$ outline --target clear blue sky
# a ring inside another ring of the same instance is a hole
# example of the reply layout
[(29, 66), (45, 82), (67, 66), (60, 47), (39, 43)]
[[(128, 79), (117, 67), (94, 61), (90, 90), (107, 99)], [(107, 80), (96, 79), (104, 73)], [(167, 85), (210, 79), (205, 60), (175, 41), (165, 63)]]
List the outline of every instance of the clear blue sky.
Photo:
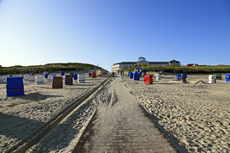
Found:
[(180, 61), (182, 65), (193, 63), (212, 65), (216, 65), (221, 64), (230, 65), (230, 0), (0, 0), (0, 65), (4, 66), (21, 65), (36, 65), (50, 63), (60, 63), (73, 62), (88, 63), (100, 66), (110, 71), (113, 63), (125, 61), (137, 61), (139, 56), (143, 56), (149, 61), (169, 61), (173, 59)]

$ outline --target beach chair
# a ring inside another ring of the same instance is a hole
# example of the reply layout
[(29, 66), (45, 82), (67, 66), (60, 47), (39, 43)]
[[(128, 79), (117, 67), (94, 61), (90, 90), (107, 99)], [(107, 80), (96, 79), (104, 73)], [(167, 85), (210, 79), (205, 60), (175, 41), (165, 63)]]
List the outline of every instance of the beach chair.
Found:
[(84, 83), (85, 81), (85, 75), (83, 74), (78, 74), (78, 80), (77, 78), (78, 83)]
[(23, 78), (21, 77), (7, 77), (6, 86), (6, 92), (7, 96), (13, 96), (24, 95), (24, 89)]
[(23, 75), (24, 81), (29, 81), (29, 76), (31, 75), (27, 74), (25, 74)]
[(52, 82), (53, 77), (57, 75), (55, 74), (52, 74), (48, 75), (47, 81), (50, 82)]
[(96, 78), (96, 72), (91, 72), (91, 76), (92, 78)]
[(73, 79), (72, 75), (65, 75), (65, 85), (73, 85)]
[(44, 74), (45, 78), (48, 78), (49, 73), (46, 73)]
[(225, 74), (226, 83), (230, 83), (230, 74), (226, 75)]
[(37, 85), (39, 85), (44, 84), (43, 80), (43, 76), (38, 76), (37, 75), (36, 80)]
[(145, 75), (144, 78), (144, 84), (153, 84), (153, 78), (152, 80), (153, 75)]
[(216, 83), (216, 75), (209, 75), (208, 78), (208, 83)]
[(216, 80), (222, 80), (222, 77), (220, 73), (217, 73), (216, 76)]
[(74, 80), (77, 80), (78, 76), (78, 74), (74, 74)]
[(133, 80), (138, 81), (140, 80), (140, 73), (136, 72), (134, 73), (133, 74)]
[(131, 72), (129, 72), (129, 78), (132, 79), (133, 79), (133, 73)]
[(180, 80), (180, 76), (182, 75), (179, 74), (175, 74), (175, 78), (178, 82)]
[(63, 88), (63, 80), (61, 79), (64, 79), (60, 76), (61, 77), (53, 76), (52, 75), (52, 80), (51, 89), (59, 89)]
[(29, 82), (35, 82), (35, 76), (29, 76)]
[(155, 75), (155, 80), (159, 81), (160, 79), (161, 81), (161, 73), (159, 72), (158, 71)]

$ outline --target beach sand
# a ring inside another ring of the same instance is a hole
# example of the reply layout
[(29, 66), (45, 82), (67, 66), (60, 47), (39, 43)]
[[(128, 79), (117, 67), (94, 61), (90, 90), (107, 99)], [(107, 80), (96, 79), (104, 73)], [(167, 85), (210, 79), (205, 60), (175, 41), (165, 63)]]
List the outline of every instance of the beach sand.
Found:
[[(13, 146), (17, 144), (26, 137), (53, 117), (68, 105), (75, 101), (81, 96), (92, 89), (97, 86), (102, 82), (109, 77), (109, 74), (95, 78), (90, 78), (86, 72), (85, 75), (85, 83), (79, 83), (75, 80), (73, 80), (73, 85), (67, 85), (63, 84), (63, 89), (51, 89), (51, 82), (47, 82), (47, 79), (44, 79), (44, 85), (36, 85), (36, 82), (24, 81), (24, 87), (25, 95), (21, 96), (9, 97), (6, 96), (6, 84), (0, 84), (0, 152), (5, 152)], [(61, 76), (59, 72), (56, 76)], [(37, 74), (36, 75), (40, 76), (43, 74)]]
[(175, 137), (180, 145), (185, 147), (190, 152), (230, 152), (230, 88), (230, 84), (226, 83), (225, 80), (215, 80), (218, 82), (214, 84), (208, 84), (208, 75), (188, 75), (187, 82), (189, 83), (183, 83), (180, 81), (174, 81), (176, 76), (167, 74), (169, 75), (162, 75), (162, 79), (159, 81), (154, 80), (153, 84), (143, 84), (143, 76), (140, 81), (133, 81), (127, 77), (123, 77), (124, 81), (126, 84), (134, 94), (138, 100), (147, 110), (147, 111), (158, 119), (158, 123), (162, 126), (164, 130)]
[[(121, 81), (132, 93), (140, 104), (151, 114), (156, 118), (159, 125), (169, 134), (175, 137), (178, 144), (185, 148), (190, 152), (229, 152), (230, 143), (230, 84), (225, 83), (225, 80), (217, 80), (217, 84), (208, 84), (208, 75), (200, 74), (188, 75), (187, 84), (180, 81), (175, 81), (175, 75), (171, 74), (164, 74), (160, 81), (154, 81), (153, 84), (144, 84), (142, 76), (140, 81), (134, 81), (125, 76), (116, 76), (122, 78)], [(74, 82), (74, 86), (66, 86), (62, 89), (50, 89), (51, 85), (47, 82), (43, 85), (37, 85), (27, 82), (25, 84), (25, 96), (10, 97), (6, 97), (5, 84), (0, 84), (0, 152), (4, 152), (11, 147), (16, 144), (27, 135), (46, 122), (66, 105), (68, 105), (84, 93), (88, 91), (108, 77), (108, 75), (94, 79), (86, 77), (86, 83), (79, 84)], [(102, 88), (79, 107), (70, 115), (56, 128), (40, 142), (33, 147), (28, 152), (35, 152), (42, 148), (47, 152), (67, 152), (72, 150), (93, 114), (99, 105), (103, 105), (109, 97), (108, 88)]]

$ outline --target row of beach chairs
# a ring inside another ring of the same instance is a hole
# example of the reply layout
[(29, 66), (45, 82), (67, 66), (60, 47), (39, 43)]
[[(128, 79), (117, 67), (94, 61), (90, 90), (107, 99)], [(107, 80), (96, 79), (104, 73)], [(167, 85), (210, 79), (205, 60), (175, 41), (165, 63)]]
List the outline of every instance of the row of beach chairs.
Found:
[[(140, 79), (141, 73), (137, 72), (132, 73), (134, 72), (128, 72), (128, 76), (129, 78), (134, 80), (135, 81), (139, 81)], [(144, 84), (152, 84), (153, 82), (153, 75), (144, 75)], [(161, 73), (159, 72), (158, 71), (155, 75), (155, 80), (157, 81), (161, 80)]]
[[(222, 78), (221, 74), (213, 74), (208, 76), (208, 83), (216, 83), (216, 80), (222, 80)], [(175, 80), (178, 81), (186, 82), (187, 74), (183, 73), (178, 73), (180, 74), (175, 74)], [(131, 72), (128, 72), (128, 77), (131, 79), (136, 80), (140, 80), (140, 73), (136, 72), (135, 73)], [(144, 84), (152, 84), (153, 82), (153, 75), (144, 75)], [(158, 71), (155, 75), (155, 80), (159, 81), (160, 79), (161, 81), (161, 73), (159, 72)], [(226, 75), (225, 76), (226, 83), (230, 83), (230, 74), (228, 74)]]
[[(43, 84), (44, 82), (43, 76), (35, 76), (27, 74), (24, 75), (11, 77), (10, 75), (0, 76), (0, 83), (4, 83), (5, 80), (6, 84), (6, 92), (7, 96), (13, 96), (24, 95), (24, 85), (23, 80), (26, 81), (31, 82), (35, 82), (39, 85)], [(48, 74), (47, 76), (47, 72), (43, 74), (45, 75), (45, 77), (47, 80), (47, 82), (51, 82), (51, 89), (56, 89), (63, 88), (63, 75), (61, 76), (56, 76), (56, 74)], [(84, 83), (85, 81), (85, 75), (83, 74), (73, 74), (69, 75), (65, 75), (64, 79), (65, 81), (65, 85), (73, 85), (73, 78), (75, 81), (76, 79), (78, 83)]]

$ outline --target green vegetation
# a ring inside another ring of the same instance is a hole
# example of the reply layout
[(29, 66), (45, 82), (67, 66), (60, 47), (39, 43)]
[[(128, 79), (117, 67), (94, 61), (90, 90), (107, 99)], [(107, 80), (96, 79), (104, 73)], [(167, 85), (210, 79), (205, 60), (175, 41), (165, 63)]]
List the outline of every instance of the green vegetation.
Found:
[(141, 65), (136, 65), (124, 69), (124, 71), (128, 71), (133, 72), (136, 67), (141, 67), (145, 72), (150, 71), (161, 71), (162, 73), (164, 72), (175, 73), (184, 73), (188, 74), (195, 73), (230, 73), (230, 65), (224, 65), (210, 66), (206, 65), (198, 66), (164, 66), (159, 66)]
[(43, 65), (25, 66), (17, 65), (10, 67), (0, 67), (0, 75), (11, 74), (18, 74), (35, 73), (43, 73), (44, 71), (51, 72), (64, 71), (70, 72), (71, 71), (76, 71), (83, 70), (88, 71), (89, 68), (93, 68), (103, 70), (105, 70), (102, 68), (94, 65), (82, 63), (48, 63), (50, 64)]

